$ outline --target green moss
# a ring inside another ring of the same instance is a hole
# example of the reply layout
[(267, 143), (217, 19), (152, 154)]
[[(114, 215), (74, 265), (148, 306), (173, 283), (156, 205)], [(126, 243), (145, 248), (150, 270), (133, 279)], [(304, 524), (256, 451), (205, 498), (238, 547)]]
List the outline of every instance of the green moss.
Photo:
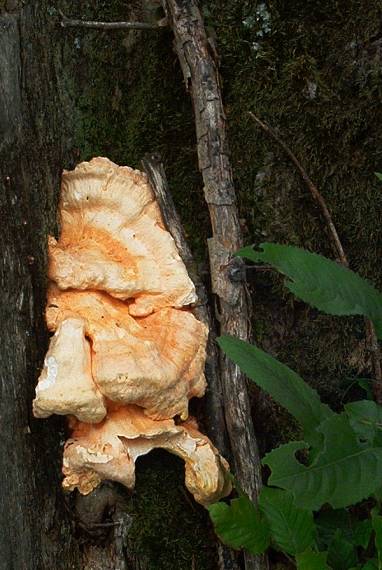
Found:
[[(381, 11), (379, 3), (365, 0), (309, 2), (273, 0), (263, 3), (229, 1), (223, 2), (205, 2), (209, 7), (209, 23), (215, 27), (222, 64), (222, 73), (235, 179), (243, 216), (247, 222), (246, 242), (274, 241), (295, 244), (333, 257), (333, 250), (321, 215), (296, 169), (276, 142), (256, 126), (247, 113), (252, 111), (272, 125), (296, 155), (322, 193), (331, 211), (352, 267), (381, 287), (382, 275), (378, 258), (382, 243), (380, 224), (382, 205), (381, 185), (372, 174), (381, 167), (382, 129), (382, 109), (378, 102), (382, 94), (382, 57), (379, 26)], [(319, 388), (326, 400), (336, 403), (342, 399), (342, 378), (356, 373), (371, 374), (368, 360), (365, 356), (362, 324), (351, 320), (319, 316), (288, 296), (279, 278), (256, 279), (254, 300), (257, 340)], [(264, 18), (264, 6), (270, 18)], [(354, 353), (361, 355), (355, 363)]]
[[(185, 91), (182, 76), (173, 51), (171, 34), (165, 30), (157, 32), (81, 30), (68, 31), (76, 48), (77, 65), (81, 67), (81, 78), (76, 95), (78, 115), (75, 143), (78, 148), (78, 159), (87, 160), (96, 155), (104, 155), (120, 164), (126, 164), (138, 168), (145, 153), (159, 152), (163, 158), (169, 183), (191, 245), (199, 260), (203, 259), (209, 224), (208, 212), (204, 205), (201, 178), (198, 171), (193, 116), (190, 98)], [(126, 12), (124, 2), (115, 1), (103, 7), (102, 18), (109, 21), (123, 18)], [(90, 8), (82, 14), (89, 18), (100, 18), (100, 12), (96, 13)], [(195, 219), (199, 220), (195, 230)]]
[(150, 570), (186, 570), (193, 568), (197, 570), (215, 570), (217, 566), (216, 553), (214, 546), (214, 535), (209, 522), (207, 511), (195, 502), (184, 486), (184, 465), (182, 461), (166, 453), (157, 451), (138, 461), (136, 490), (128, 504), (128, 509), (133, 518), (132, 526), (129, 532), (129, 540), (133, 555), (144, 561)]

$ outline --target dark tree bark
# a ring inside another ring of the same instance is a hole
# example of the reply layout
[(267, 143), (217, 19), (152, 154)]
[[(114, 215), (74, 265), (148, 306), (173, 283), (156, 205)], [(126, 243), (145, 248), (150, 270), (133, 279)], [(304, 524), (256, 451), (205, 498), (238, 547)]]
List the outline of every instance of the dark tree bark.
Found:
[(0, 331), (1, 358), (0, 363), (1, 398), (0, 407), (1, 450), (0, 455), (0, 567), (7, 570), (57, 568), (78, 568), (80, 552), (72, 538), (69, 518), (65, 513), (58, 477), (62, 425), (61, 421), (37, 422), (31, 418), (31, 403), (35, 382), (47, 343), (42, 316), (45, 299), (46, 254), (45, 247), (47, 231), (54, 231), (56, 202), (64, 151), (63, 143), (66, 101), (58, 101), (57, 83), (59, 74), (52, 57), (56, 32), (46, 17), (46, 3), (41, 1), (9, 13), (0, 13), (0, 166), (1, 256), (0, 263), (1, 289), (0, 312), (2, 324)]

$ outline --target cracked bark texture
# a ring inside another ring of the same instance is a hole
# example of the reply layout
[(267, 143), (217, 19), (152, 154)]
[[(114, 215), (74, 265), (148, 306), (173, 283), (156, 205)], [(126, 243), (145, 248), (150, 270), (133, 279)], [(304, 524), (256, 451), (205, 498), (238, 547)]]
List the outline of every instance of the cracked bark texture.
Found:
[(46, 19), (45, 2), (36, 2), (19, 9), (16, 4), (12, 13), (0, 13), (0, 204), (1, 220), (0, 241), (2, 255), (0, 261), (1, 291), (0, 310), (2, 325), (0, 329), (0, 428), (2, 433), (0, 463), (0, 568), (8, 570), (79, 567), (79, 550), (72, 538), (70, 521), (65, 512), (58, 476), (62, 425), (59, 421), (48, 425), (32, 420), (30, 404), (36, 377), (47, 342), (42, 316), (44, 307), (46, 263), (45, 240), (46, 232), (54, 229), (56, 199), (63, 156), (61, 114), (56, 92), (58, 77), (56, 66), (46, 58), (47, 51), (52, 50), (56, 32)]

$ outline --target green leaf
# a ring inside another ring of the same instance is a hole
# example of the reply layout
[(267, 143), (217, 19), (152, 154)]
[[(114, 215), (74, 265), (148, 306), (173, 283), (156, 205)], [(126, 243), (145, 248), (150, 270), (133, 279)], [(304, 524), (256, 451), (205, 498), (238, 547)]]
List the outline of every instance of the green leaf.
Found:
[(351, 540), (355, 546), (359, 546), (366, 550), (369, 544), (371, 536), (372, 530), (372, 523), (370, 519), (366, 519), (358, 522), (354, 529), (353, 536)]
[(318, 395), (298, 374), (262, 350), (239, 339), (228, 336), (222, 336), (216, 341), (229, 358), (239, 366), (242, 371), (260, 387), (271, 395), (275, 401), (288, 410), (297, 420), (303, 428), (306, 440), (310, 441), (314, 435), (314, 431), (322, 421), (334, 415), (327, 405), (322, 404)]
[(343, 535), (342, 530), (337, 529), (332, 541), (329, 546), (327, 560), (330, 566), (335, 570), (348, 570), (357, 564), (358, 559), (356, 549)]
[(297, 555), (296, 560), (297, 566), (297, 570), (328, 570), (329, 568), (326, 562), (327, 552), (315, 552), (309, 548), (308, 550), (301, 554)]
[(377, 447), (382, 445), (382, 406), (378, 405), (373, 401), (367, 400), (363, 400), (361, 401), (353, 402), (345, 405), (345, 410), (352, 427), (357, 434), (368, 443)]
[(373, 529), (375, 533), (375, 545), (378, 557), (378, 569), (382, 569), (382, 516), (378, 515), (372, 514), (372, 523)]
[(361, 570), (379, 570), (378, 567), (378, 561), (375, 559), (367, 561), (365, 565), (363, 565)]
[(270, 531), (267, 522), (259, 511), (246, 495), (241, 495), (240, 497), (231, 501), (229, 505), (223, 502), (216, 503), (208, 507), (209, 513), (214, 525), (217, 534), (222, 542), (233, 548), (239, 549), (244, 548), (249, 552), (253, 554), (261, 554), (267, 549), (270, 543)]
[(379, 570), (378, 565), (378, 561), (375, 559), (371, 560), (369, 560), (366, 564), (362, 566), (362, 570)]
[(242, 249), (236, 254), (256, 262), (260, 261), (270, 264), (289, 278), (284, 285), (299, 298), (314, 307), (329, 314), (338, 315), (354, 315), (359, 314), (369, 317), (374, 323), (378, 337), (382, 339), (382, 294), (373, 287), (369, 282), (345, 267), (324, 257), (296, 247), (270, 243), (264, 243), (260, 245), (263, 251), (255, 251), (250, 246)]
[(331, 542), (337, 530), (340, 529), (344, 538), (355, 546), (360, 546), (365, 549), (368, 547), (372, 531), (371, 519), (360, 521), (354, 517), (345, 509), (331, 509), (322, 511), (316, 517), (315, 521), (318, 533), (318, 546), (327, 548)]
[(376, 172), (375, 173), (376, 177), (381, 181), (382, 181), (382, 173)]
[(360, 388), (364, 390), (366, 394), (366, 399), (371, 400), (373, 400), (373, 394), (372, 389), (373, 379), (369, 378), (358, 378), (357, 382)]
[(272, 451), (265, 456), (263, 462), (271, 468), (272, 472), (268, 484), (290, 490), (294, 496), (296, 505), (307, 509), (318, 510), (323, 504), (328, 503), (335, 508), (341, 508), (356, 503), (372, 494), (379, 487), (382, 468), (382, 448), (360, 445), (357, 436), (351, 427), (345, 415), (336, 415), (323, 422), (318, 431), (324, 435), (324, 446), (310, 465), (304, 465), (296, 459), (295, 453), (307, 446), (304, 442), (293, 442), (282, 446)]
[(315, 531), (315, 527), (312, 512), (297, 508), (294, 504), (293, 497), (291, 493), (285, 490), (263, 487), (260, 494), (259, 501), (259, 506), (268, 521), (273, 540), (281, 550), (291, 555), (295, 555), (304, 551), (313, 543)]
[(328, 547), (338, 529), (342, 530), (344, 536), (347, 540), (351, 540), (353, 535), (353, 531), (351, 523), (351, 518), (349, 512), (345, 509), (331, 509), (320, 511), (315, 520), (318, 532), (319, 544), (320, 546)]

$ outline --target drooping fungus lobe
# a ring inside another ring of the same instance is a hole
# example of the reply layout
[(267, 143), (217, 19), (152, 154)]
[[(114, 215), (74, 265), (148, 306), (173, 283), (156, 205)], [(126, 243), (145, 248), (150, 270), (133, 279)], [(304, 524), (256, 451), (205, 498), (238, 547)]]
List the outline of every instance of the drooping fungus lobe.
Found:
[(136, 406), (125, 406), (109, 411), (106, 419), (100, 424), (86, 424), (79, 422), (75, 423), (71, 439), (66, 442), (64, 453), (64, 488), (68, 490), (78, 488), (81, 493), (88, 494), (104, 479), (117, 481), (129, 488), (133, 488), (135, 481), (135, 462), (138, 457), (146, 454), (155, 448), (162, 448), (182, 458), (185, 462), (185, 481), (188, 489), (199, 503), (207, 505), (230, 492), (230, 482), (226, 475), (227, 463), (220, 456), (207, 437), (201, 434), (190, 421), (176, 426), (173, 420), (153, 421), (143, 414), (142, 409)]
[(155, 419), (164, 419), (179, 415), (185, 420), (188, 414), (188, 402), (190, 398), (203, 396), (205, 389), (204, 369), (207, 334), (206, 327), (189, 312), (168, 308), (156, 312), (146, 317), (135, 319), (130, 315), (128, 305), (103, 293), (92, 291), (68, 291), (62, 292), (52, 287), (48, 293), (47, 316), (48, 329), (55, 331), (60, 322), (69, 318), (79, 318), (84, 321), (86, 335), (91, 339), (92, 351), (92, 368), (93, 378), (103, 395), (116, 402), (128, 404), (133, 403), (144, 407), (147, 415)]
[(195, 290), (170, 234), (164, 229), (161, 214), (145, 175), (127, 167), (119, 167), (104, 157), (81, 164), (71, 172), (64, 172), (60, 205), (61, 234), (59, 240), (49, 238), (49, 284), (46, 317), (49, 330), (54, 333), (37, 386), (33, 409), (35, 417), (46, 417), (54, 413), (69, 415), (72, 434), (64, 450), (64, 489), (89, 493), (104, 479), (116, 480), (130, 488), (134, 487), (136, 458), (160, 447), (182, 457), (185, 461), (186, 485), (200, 503), (207, 504), (228, 493), (230, 488), (226, 475), (228, 466), (208, 439), (189, 421), (177, 425), (172, 418), (178, 416), (184, 421), (188, 416), (188, 403), (191, 398), (203, 396), (206, 387), (204, 371), (208, 330), (191, 312), (189, 305), (196, 301)]
[(105, 158), (96, 158), (91, 161), (79, 164), (72, 172), (64, 171), (60, 206), (61, 224), (61, 235), (58, 242), (51, 237), (49, 244), (50, 263), (49, 276), (61, 289), (91, 289), (102, 290), (119, 299), (132, 299), (128, 309), (133, 316), (144, 316), (163, 307), (182, 307), (196, 301), (195, 289), (180, 258), (171, 235), (164, 229), (161, 214), (145, 175), (128, 167), (120, 167)]
[(90, 345), (85, 336), (85, 321), (80, 318), (68, 318), (60, 322), (55, 334), (51, 339), (50, 344), (36, 390), (36, 397), (33, 403), (33, 412), (35, 417), (44, 418), (54, 414), (66, 415), (71, 413), (83, 422), (99, 422), (107, 415), (103, 397), (94, 383), (91, 371), (91, 354)]

